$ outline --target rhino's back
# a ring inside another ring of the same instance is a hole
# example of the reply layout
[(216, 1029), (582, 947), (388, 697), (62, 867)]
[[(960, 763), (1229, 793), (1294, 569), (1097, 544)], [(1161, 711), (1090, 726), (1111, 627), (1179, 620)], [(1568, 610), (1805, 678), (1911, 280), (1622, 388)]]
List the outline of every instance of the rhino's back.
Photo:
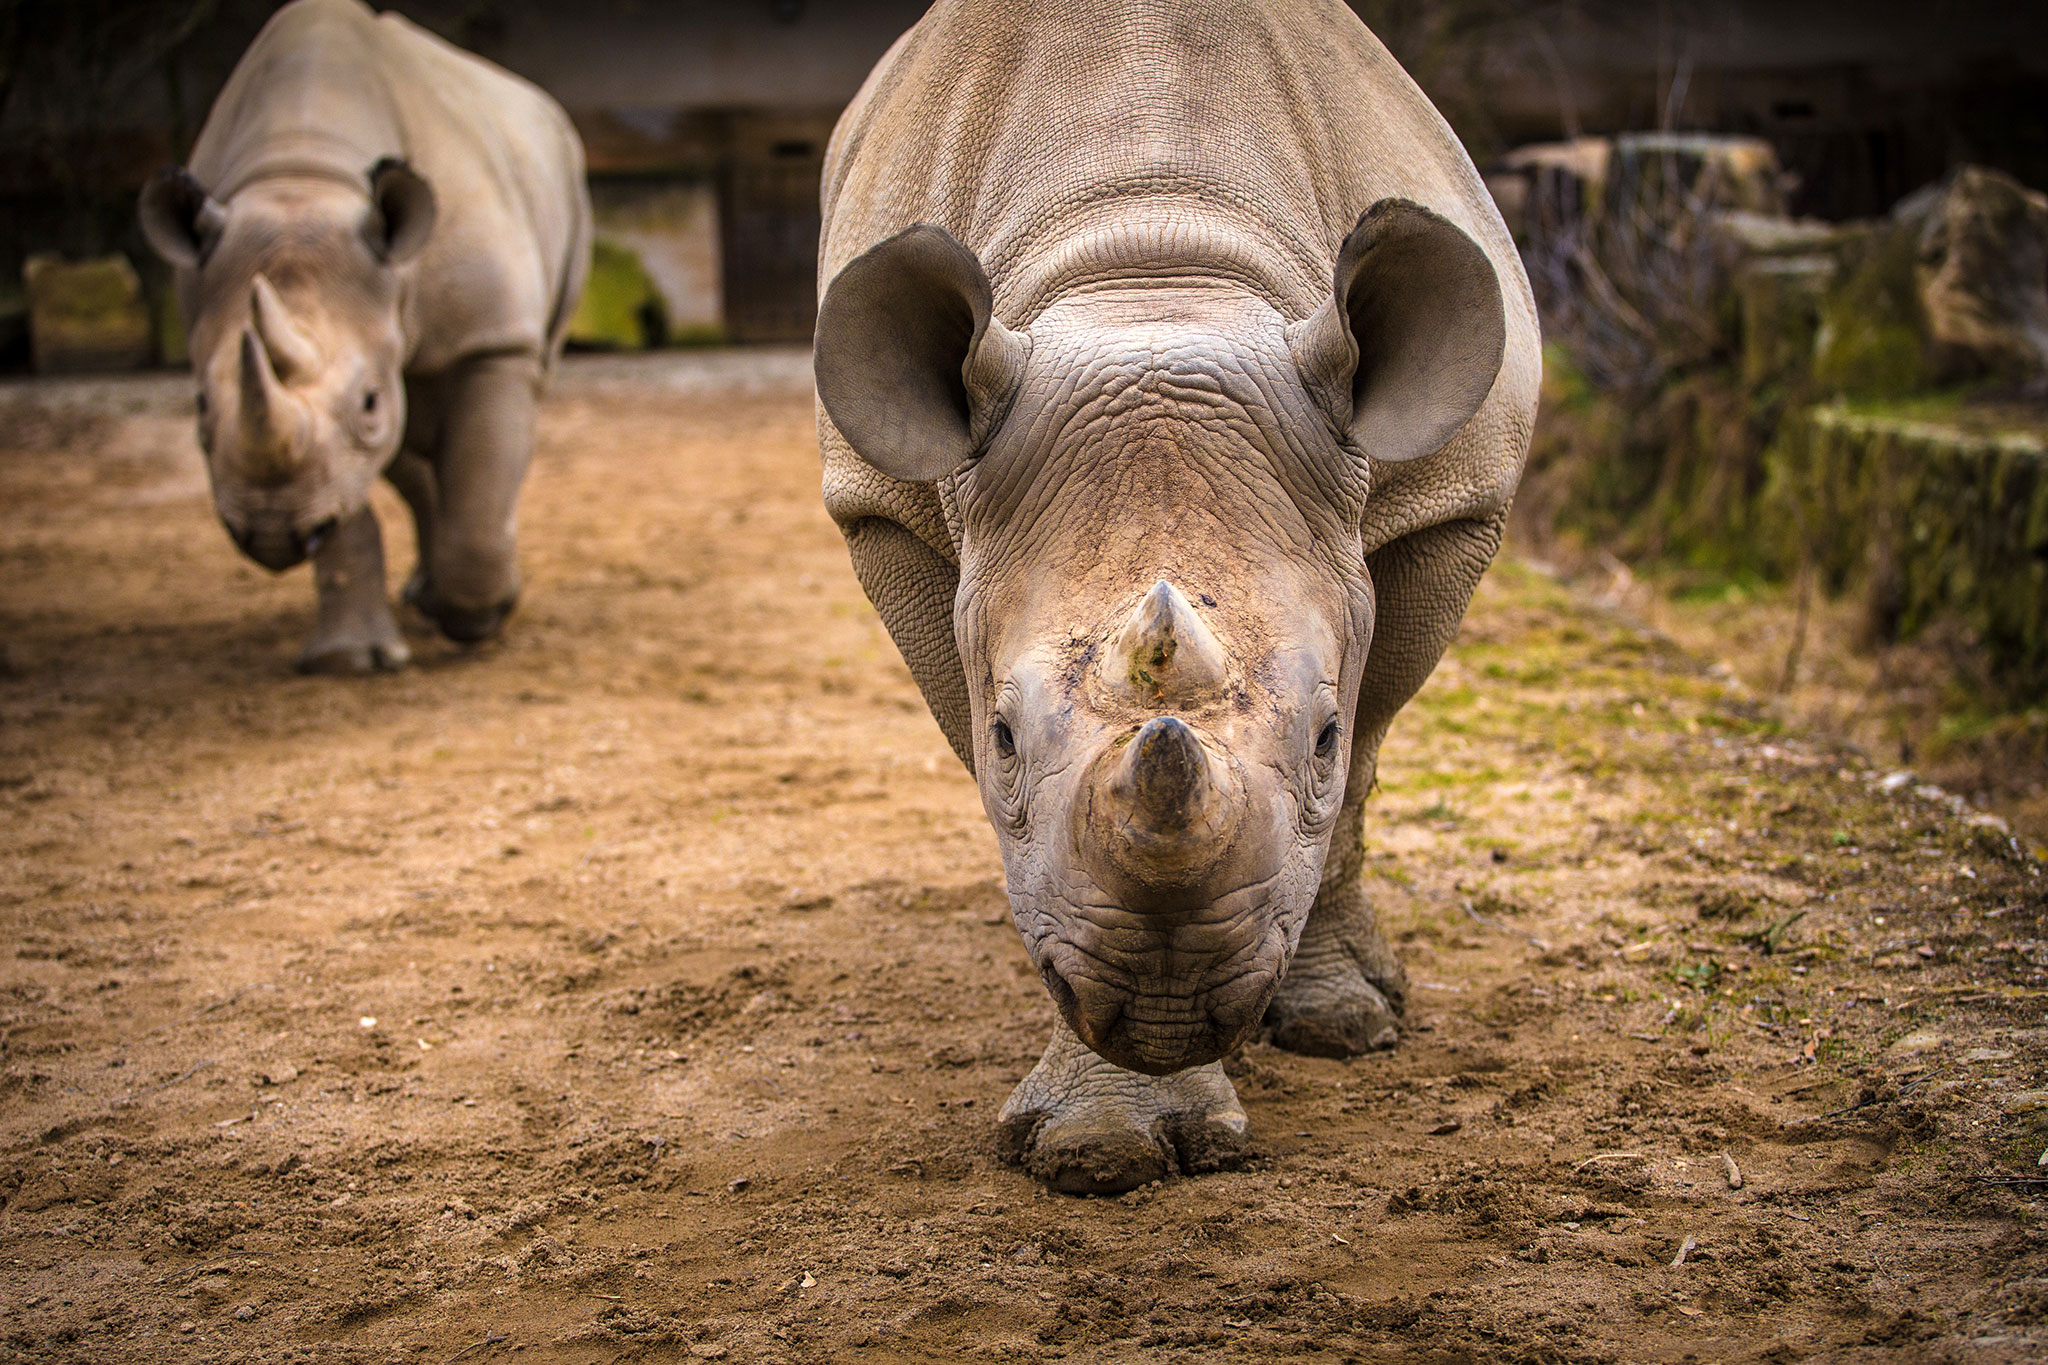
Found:
[(414, 368), (431, 371), (479, 349), (545, 349), (556, 338), (565, 288), (588, 248), (589, 223), (580, 144), (560, 107), (533, 85), (392, 15), (377, 15), (358, 0), (296, 0), (273, 16), (239, 63), (209, 116), (191, 157), (192, 172), (223, 199), (269, 175), (307, 171), (366, 186), (369, 169), (386, 156), (404, 159), (433, 185), (437, 209), (435, 229), (422, 254), (408, 266), (406, 326), (415, 347)]
[(1026, 324), (1053, 294), (1093, 275), (1143, 265), (1188, 265), (1240, 278), (1291, 316), (1302, 316), (1325, 296), (1338, 246), (1366, 207), (1391, 195), (1417, 200), (1465, 227), (1494, 254), (1514, 255), (1469, 160), (1427, 98), (1338, 0), (1155, 0), (1111, 6), (1088, 0), (941, 0), (878, 66), (838, 128), (826, 174), (827, 239), (820, 268), (826, 280), (862, 249), (914, 221), (939, 222), (983, 257), (1005, 317)]

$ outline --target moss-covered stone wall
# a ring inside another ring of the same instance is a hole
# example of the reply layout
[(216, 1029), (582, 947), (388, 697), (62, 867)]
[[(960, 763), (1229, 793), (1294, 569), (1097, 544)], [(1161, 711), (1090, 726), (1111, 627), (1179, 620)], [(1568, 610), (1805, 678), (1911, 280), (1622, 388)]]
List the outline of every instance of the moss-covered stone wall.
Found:
[(1809, 567), (1832, 592), (1862, 594), (1877, 638), (1907, 638), (1943, 618), (1962, 625), (1979, 641), (1994, 672), (2032, 698), (2048, 694), (2048, 435), (2025, 429), (1974, 430), (1964, 422), (1932, 420), (1912, 412), (1834, 402), (1789, 415), (1767, 457), (1768, 476), (1757, 516), (1766, 565), (1781, 575)]

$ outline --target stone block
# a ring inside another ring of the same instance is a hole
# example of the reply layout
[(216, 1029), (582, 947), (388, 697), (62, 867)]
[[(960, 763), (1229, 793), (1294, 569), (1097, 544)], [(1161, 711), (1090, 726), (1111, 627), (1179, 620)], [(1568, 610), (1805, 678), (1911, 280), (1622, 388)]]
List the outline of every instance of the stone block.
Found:
[(147, 366), (153, 357), (152, 324), (135, 268), (124, 256), (115, 255), (71, 263), (52, 253), (39, 253), (30, 257), (23, 269), (33, 364), (38, 373), (53, 374), (126, 370)]

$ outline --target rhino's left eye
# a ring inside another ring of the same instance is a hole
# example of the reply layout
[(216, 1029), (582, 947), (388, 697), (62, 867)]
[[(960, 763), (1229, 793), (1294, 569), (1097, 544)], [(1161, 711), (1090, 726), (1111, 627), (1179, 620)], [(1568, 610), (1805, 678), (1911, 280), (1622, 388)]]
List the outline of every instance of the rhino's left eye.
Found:
[(372, 414), (376, 412), (380, 399), (379, 390), (371, 389), (365, 392), (362, 401), (362, 411), (366, 414)]
[(992, 736), (998, 756), (1006, 760), (1015, 756), (1015, 746), (1014, 735), (1006, 722), (999, 718), (993, 723)]
[(1341, 726), (1338, 718), (1332, 717), (1324, 726), (1317, 737), (1315, 751), (1318, 759), (1327, 760), (1335, 754), (1341, 734)]

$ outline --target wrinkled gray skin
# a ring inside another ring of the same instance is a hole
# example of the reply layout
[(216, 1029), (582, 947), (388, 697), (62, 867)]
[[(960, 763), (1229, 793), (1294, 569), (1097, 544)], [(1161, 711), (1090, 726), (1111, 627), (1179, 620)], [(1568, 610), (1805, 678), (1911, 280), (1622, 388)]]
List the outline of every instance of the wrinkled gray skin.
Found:
[(1281, 1046), (1338, 1057), (1393, 1044), (1405, 982), (1364, 894), (1361, 811), (1388, 723), (1435, 666), (1494, 551), (1526, 450), (1540, 371), (1535, 313), (1515, 251), (1472, 166), (1439, 116), (1373, 37), (1336, 1), (1149, 0), (1110, 7), (1081, 0), (943, 0), (884, 58), (837, 128), (826, 164), (817, 365), (826, 498), (858, 571), (952, 745), (975, 772), (1002, 850), (1015, 920), (1056, 1004), (1053, 1041), (1001, 1116), (1008, 1151), (1056, 1189), (1105, 1193), (1240, 1156), (1246, 1120), (1218, 1060), (1263, 1024)]
[(513, 516), (531, 451), (537, 389), (558, 351), (587, 270), (592, 226), (580, 143), (562, 110), (533, 86), (391, 15), (378, 16), (357, 0), (299, 0), (277, 12), (250, 46), (215, 103), (186, 168), (161, 171), (143, 192), (139, 216), (151, 246), (174, 266), (200, 392), (199, 427), (219, 515), (247, 556), (277, 572), (312, 557), (319, 603), (317, 628), (298, 661), (303, 671), (358, 672), (401, 667), (409, 657), (387, 599), (381, 542), (367, 493), (381, 472), (402, 492), (415, 517), (420, 561), (405, 594), (456, 641), (482, 640), (497, 631), (519, 595)]

